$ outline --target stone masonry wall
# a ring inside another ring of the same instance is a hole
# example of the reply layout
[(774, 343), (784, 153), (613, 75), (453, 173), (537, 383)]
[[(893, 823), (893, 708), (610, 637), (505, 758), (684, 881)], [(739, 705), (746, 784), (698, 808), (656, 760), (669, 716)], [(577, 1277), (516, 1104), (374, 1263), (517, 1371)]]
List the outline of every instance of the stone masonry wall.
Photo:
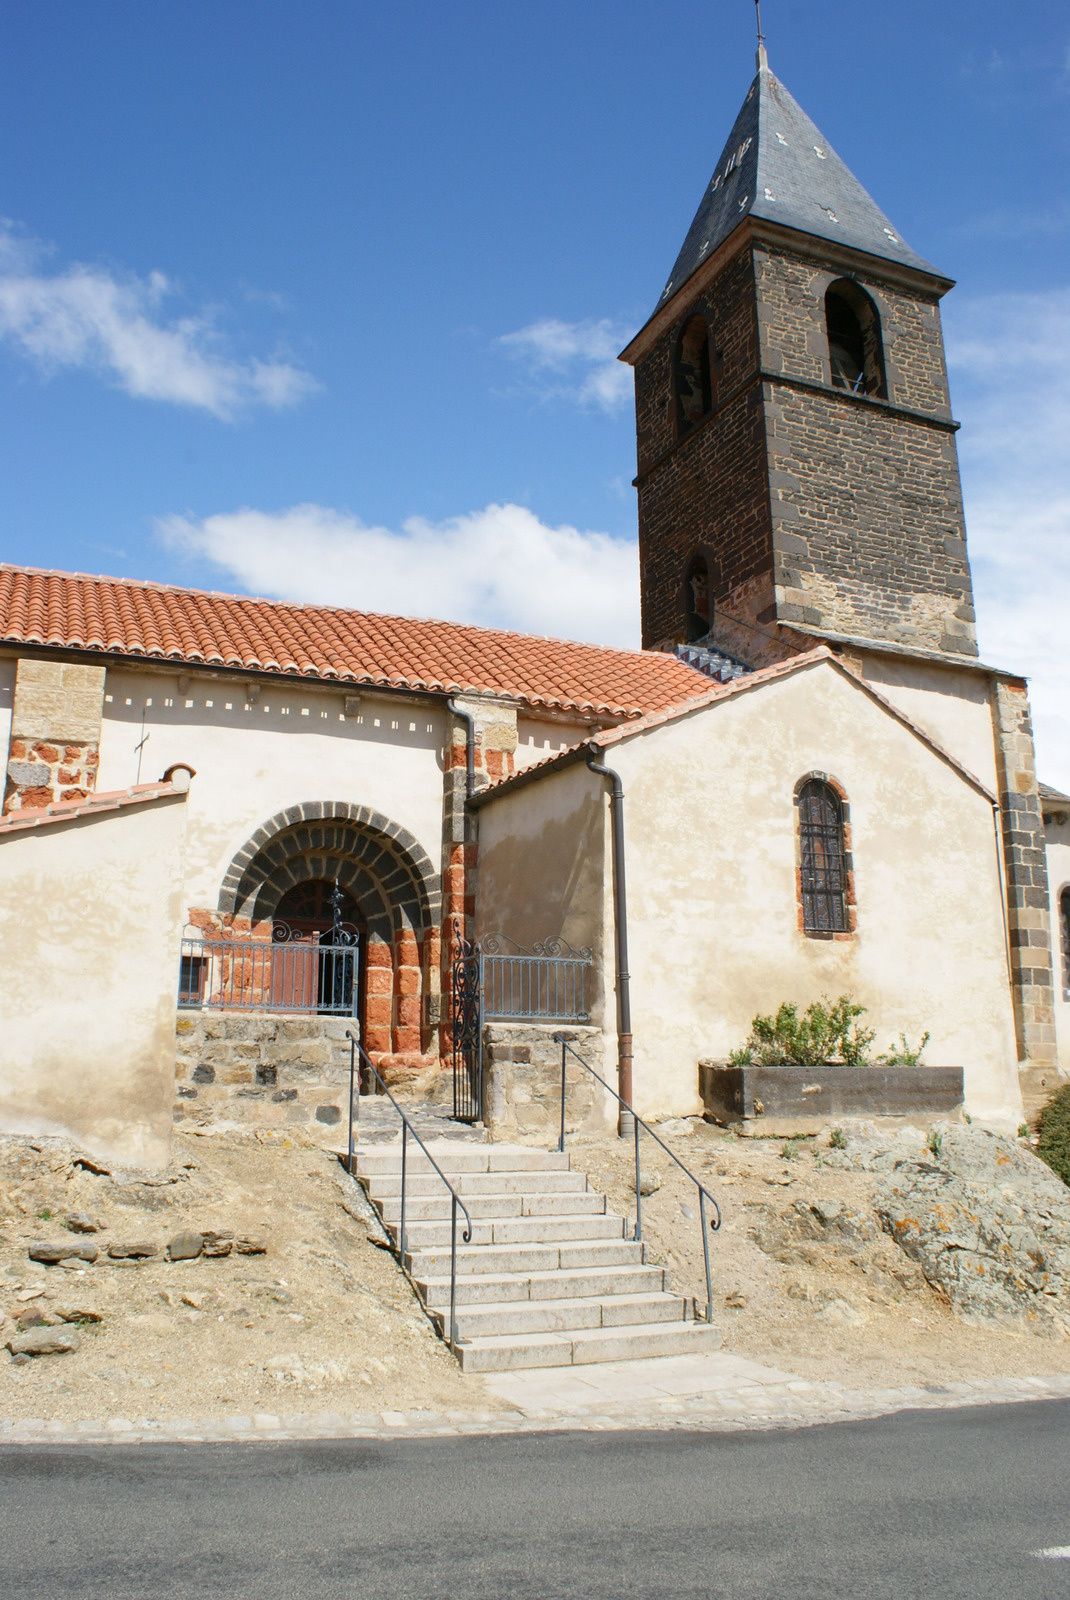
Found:
[(957, 654), (976, 655), (975, 622), (955, 440), (952, 426), (937, 298), (853, 273), (880, 312), (888, 392), (887, 402), (832, 388), (824, 314), (824, 291), (841, 274), (823, 262), (780, 250), (758, 249), (754, 257), (764, 394), (778, 619)]
[(872, 400), (839, 394), (816, 394), (770, 385), (765, 411), (769, 441), (777, 618), (835, 632), (969, 656), (976, 655), (974, 611), (953, 435), (894, 416)]
[(201, 1126), (237, 1123), (268, 1127), (301, 1126), (334, 1147), (348, 1116), (349, 1045), (344, 1033), (351, 1019), (331, 1017), (286, 1017), (213, 1013), (180, 1010), (176, 1022), (176, 1119)]
[[(576, 1050), (598, 1071), (603, 1033), (595, 1027), (521, 1023), (490, 1022), (484, 1026), (483, 1085), (483, 1121), (491, 1139), (527, 1142), (551, 1147), (558, 1140), (560, 1124), (561, 1050), (552, 1035), (564, 1032)], [(616, 1103), (574, 1059), (569, 1058), (566, 1074), (566, 1134), (600, 1136), (615, 1125)]]
[(1058, 1081), (1055, 1024), (1055, 997), (1045, 831), (1037, 787), (1032, 727), (1026, 684), (1016, 680), (994, 680), (992, 706), (999, 775), (1002, 846), (1007, 888), (1011, 975), (1023, 1095), (1027, 1111), (1033, 1112), (1054, 1089)]
[[(639, 520), (643, 645), (649, 649), (684, 638), (684, 574), (691, 559), (700, 549), (706, 554), (715, 604), (736, 615), (733, 597), (746, 590), (744, 622), (770, 618), (773, 599), (768, 491), (760, 388), (757, 383), (758, 355), (753, 272), (749, 250), (739, 253), (636, 366), (636, 390)], [(681, 324), (699, 310), (710, 323), (715, 395), (710, 415), (677, 443), (671, 360)]]
[(25, 807), (43, 807), (55, 801), (81, 799), (96, 787), (105, 668), (23, 658), (18, 661), (8, 764), (5, 776), (3, 807), (4, 813)]
[[(455, 716), (446, 752), (443, 780), (443, 935), (441, 941), (441, 984), (443, 996), (441, 1049), (444, 1060), (451, 1050), (447, 1024), (451, 970), (457, 937), (466, 937), (475, 914), (478, 867), (478, 833), (476, 823), (467, 808), (467, 723)], [(456, 702), (475, 717), (475, 790), (513, 773), (518, 740), (516, 707), (472, 698)]]
[[(691, 557), (702, 550), (710, 571), (717, 643), (753, 662), (769, 659), (764, 642), (776, 620), (968, 656), (976, 654), (975, 622), (954, 434), (937, 296), (856, 275), (880, 310), (889, 399), (854, 396), (832, 386), (823, 308), (825, 289), (841, 273), (826, 261), (758, 244), (741, 250), (681, 314), (636, 367), (639, 526), (644, 646), (656, 648), (684, 637), (684, 575)], [(710, 322), (716, 386), (712, 414), (677, 442), (671, 362), (680, 325), (697, 310)]]

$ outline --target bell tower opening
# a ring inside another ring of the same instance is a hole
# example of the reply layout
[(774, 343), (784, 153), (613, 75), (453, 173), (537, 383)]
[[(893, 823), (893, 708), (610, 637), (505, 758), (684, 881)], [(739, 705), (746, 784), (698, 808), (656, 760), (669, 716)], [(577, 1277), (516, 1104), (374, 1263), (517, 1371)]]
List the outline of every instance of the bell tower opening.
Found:
[(697, 425), (711, 410), (713, 401), (709, 328), (703, 315), (693, 315), (686, 322), (680, 333), (676, 348), (674, 368), (678, 437), (682, 437)]
[(830, 285), (825, 296), (825, 313), (832, 385), (853, 393), (887, 398), (887, 394), (879, 313), (871, 297), (851, 280), (841, 279)]

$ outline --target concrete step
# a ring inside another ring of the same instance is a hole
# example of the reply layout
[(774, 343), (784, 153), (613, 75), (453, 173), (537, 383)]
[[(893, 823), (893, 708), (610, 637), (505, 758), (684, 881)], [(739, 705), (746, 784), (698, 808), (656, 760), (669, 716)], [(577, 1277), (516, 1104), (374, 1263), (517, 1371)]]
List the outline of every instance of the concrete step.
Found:
[[(573, 1194), (586, 1192), (588, 1187), (586, 1175), (578, 1171), (510, 1171), (446, 1174), (462, 1196), (507, 1193)], [(401, 1177), (399, 1171), (371, 1175), (365, 1183), (370, 1197), (377, 1202), (401, 1195)], [(425, 1168), (424, 1172), (407, 1175), (407, 1192), (409, 1196), (435, 1196), (445, 1193), (441, 1179)]]
[[(490, 1218), (602, 1215), (606, 1213), (605, 1197), (592, 1192), (573, 1192), (525, 1195), (518, 1192), (500, 1194), (464, 1195), (464, 1201), (473, 1219)], [(406, 1219), (411, 1222), (436, 1220), (448, 1222), (451, 1216), (452, 1198), (440, 1183), (437, 1194), (421, 1196), (407, 1195)], [(384, 1221), (392, 1225), (400, 1220), (401, 1195), (387, 1199), (377, 1199), (376, 1205)]]
[[(570, 1298), (584, 1298), (661, 1292), (665, 1287), (665, 1270), (654, 1266), (635, 1265), (599, 1267), (570, 1271), (558, 1269), (544, 1272), (487, 1274), (457, 1276), (457, 1303), (476, 1306)], [(450, 1291), (449, 1276), (415, 1280), (416, 1290), (429, 1308), (441, 1310), (448, 1307)]]
[(645, 1324), (579, 1329), (543, 1333), (487, 1335), (460, 1342), (456, 1349), (463, 1371), (482, 1372), (578, 1365), (700, 1353), (720, 1347), (720, 1330), (704, 1322), (683, 1321), (663, 1324)]
[[(457, 1276), (512, 1273), (525, 1274), (617, 1266), (635, 1266), (643, 1263), (643, 1246), (631, 1240), (618, 1238), (604, 1240), (515, 1244), (457, 1245)], [(451, 1249), (448, 1245), (425, 1247), (407, 1253), (406, 1267), (414, 1279), (449, 1278)]]
[[(429, 1154), (448, 1177), (454, 1173), (567, 1171), (570, 1167), (568, 1153), (499, 1144), (475, 1145), (440, 1140), (428, 1143)], [(356, 1157), (357, 1173), (361, 1178), (398, 1173), (401, 1169), (401, 1144), (399, 1140), (368, 1147), (357, 1146)], [(411, 1141), (408, 1148), (407, 1169), (412, 1175), (431, 1173), (433, 1169), (420, 1147)]]
[[(598, 1297), (549, 1299), (538, 1301), (523, 1301), (484, 1306), (459, 1305), (457, 1311), (458, 1339), (465, 1342), (484, 1337), (611, 1327), (684, 1322), (687, 1305), (681, 1296), (661, 1292)], [(435, 1318), (442, 1333), (448, 1320), (448, 1306)]]
[[(624, 1218), (610, 1214), (516, 1217), (473, 1219), (472, 1246), (486, 1246), (573, 1241), (582, 1242), (623, 1239), (625, 1232)], [(441, 1220), (407, 1222), (406, 1243), (408, 1249), (415, 1251), (438, 1245), (450, 1245), (452, 1225), (448, 1216)], [(386, 1222), (388, 1230), (397, 1243), (399, 1224), (395, 1222)], [(458, 1240), (465, 1225), (463, 1215), (458, 1211)]]

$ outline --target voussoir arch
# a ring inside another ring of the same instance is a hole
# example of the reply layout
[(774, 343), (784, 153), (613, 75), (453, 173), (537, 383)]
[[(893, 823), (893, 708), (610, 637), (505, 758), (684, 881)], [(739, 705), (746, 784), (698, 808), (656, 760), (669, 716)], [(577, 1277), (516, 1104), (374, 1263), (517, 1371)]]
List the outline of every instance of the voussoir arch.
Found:
[(272, 915), (271, 896), (277, 900), (286, 889), (310, 876), (309, 862), (324, 876), (331, 876), (336, 865), (344, 883), (373, 882), (377, 892), (416, 933), (434, 926), (440, 913), (441, 882), (424, 848), (409, 830), (372, 807), (341, 801), (313, 801), (296, 804), (267, 818), (232, 857), (223, 879), (218, 899), (219, 913), (258, 920)]

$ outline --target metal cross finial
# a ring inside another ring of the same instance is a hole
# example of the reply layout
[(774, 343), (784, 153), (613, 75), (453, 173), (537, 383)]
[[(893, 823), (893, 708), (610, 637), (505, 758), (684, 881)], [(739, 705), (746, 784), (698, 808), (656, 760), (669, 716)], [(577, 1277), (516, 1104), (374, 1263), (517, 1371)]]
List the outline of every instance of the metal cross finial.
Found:
[(761, 7), (761, 0), (754, 0), (756, 13), (757, 39), (757, 65), (759, 70), (768, 66), (768, 59), (765, 44), (765, 38), (763, 30)]
[(135, 752), (137, 756), (137, 765), (135, 782), (140, 783), (141, 779), (142, 759), (144, 748), (150, 736), (145, 727), (145, 711), (143, 710), (141, 725), (142, 736), (139, 742), (135, 746)]

